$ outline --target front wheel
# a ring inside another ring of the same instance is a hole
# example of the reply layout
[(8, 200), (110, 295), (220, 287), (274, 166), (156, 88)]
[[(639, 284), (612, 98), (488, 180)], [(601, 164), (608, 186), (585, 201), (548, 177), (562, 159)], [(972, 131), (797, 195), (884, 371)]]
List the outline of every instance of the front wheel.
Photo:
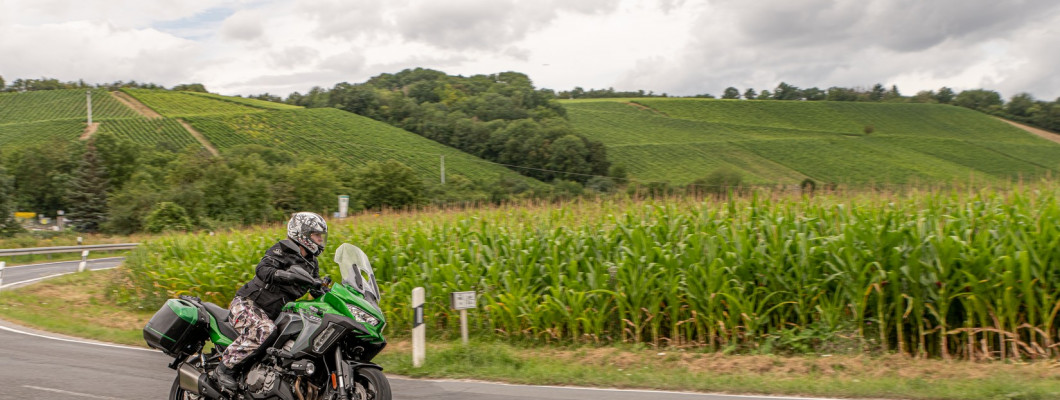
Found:
[(351, 395), (351, 400), (392, 400), (392, 396), (390, 384), (384, 374), (379, 370), (372, 368), (362, 368), (357, 371), (355, 379), (355, 391)]

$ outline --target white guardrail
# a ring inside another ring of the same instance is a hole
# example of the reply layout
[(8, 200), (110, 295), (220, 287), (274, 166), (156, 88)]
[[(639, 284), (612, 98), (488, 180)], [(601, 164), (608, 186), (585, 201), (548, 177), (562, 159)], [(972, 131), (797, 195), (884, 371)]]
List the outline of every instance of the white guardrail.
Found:
[(91, 245), (69, 246), (41, 247), (33, 248), (4, 249), (0, 249), (0, 257), (37, 254), (92, 251), (125, 250), (135, 248), (140, 243), (124, 243), (122, 244), (111, 244)]

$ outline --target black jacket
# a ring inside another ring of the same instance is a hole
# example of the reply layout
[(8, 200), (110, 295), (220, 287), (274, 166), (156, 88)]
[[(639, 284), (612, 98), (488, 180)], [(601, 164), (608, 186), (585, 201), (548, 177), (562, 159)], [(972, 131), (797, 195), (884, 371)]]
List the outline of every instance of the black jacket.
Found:
[(278, 270), (286, 270), (294, 265), (299, 265), (314, 277), (319, 277), (318, 263), (314, 255), (309, 254), (305, 257), (301, 256), (299, 245), (290, 239), (284, 239), (268, 249), (256, 268), (255, 277), (239, 289), (235, 295), (251, 300), (267, 314), (269, 318), (275, 320), (279, 315), (284, 305), (305, 295), (309, 289), (298, 284), (273, 282), (273, 274)]

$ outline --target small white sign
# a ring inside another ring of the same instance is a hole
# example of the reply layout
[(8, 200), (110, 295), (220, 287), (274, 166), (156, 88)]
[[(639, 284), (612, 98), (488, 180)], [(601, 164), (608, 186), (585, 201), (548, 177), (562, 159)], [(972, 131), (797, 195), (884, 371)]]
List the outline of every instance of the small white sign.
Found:
[(450, 297), (451, 303), (451, 308), (457, 310), (471, 309), (476, 308), (476, 297), (474, 291), (468, 291), (464, 292), (452, 292)]

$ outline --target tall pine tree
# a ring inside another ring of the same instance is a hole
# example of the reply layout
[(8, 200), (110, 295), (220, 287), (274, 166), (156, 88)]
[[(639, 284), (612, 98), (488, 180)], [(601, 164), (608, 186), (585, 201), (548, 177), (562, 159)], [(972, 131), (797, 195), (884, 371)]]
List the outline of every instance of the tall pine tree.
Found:
[(14, 214), (16, 206), (14, 192), (14, 179), (6, 173), (4, 166), (0, 163), (0, 237), (9, 237), (23, 230), (14, 218)]
[(94, 141), (87, 144), (77, 171), (67, 190), (67, 196), (70, 207), (68, 214), (73, 221), (75, 229), (82, 232), (98, 232), (106, 218), (107, 206), (107, 190), (109, 186), (107, 172), (99, 157)]

